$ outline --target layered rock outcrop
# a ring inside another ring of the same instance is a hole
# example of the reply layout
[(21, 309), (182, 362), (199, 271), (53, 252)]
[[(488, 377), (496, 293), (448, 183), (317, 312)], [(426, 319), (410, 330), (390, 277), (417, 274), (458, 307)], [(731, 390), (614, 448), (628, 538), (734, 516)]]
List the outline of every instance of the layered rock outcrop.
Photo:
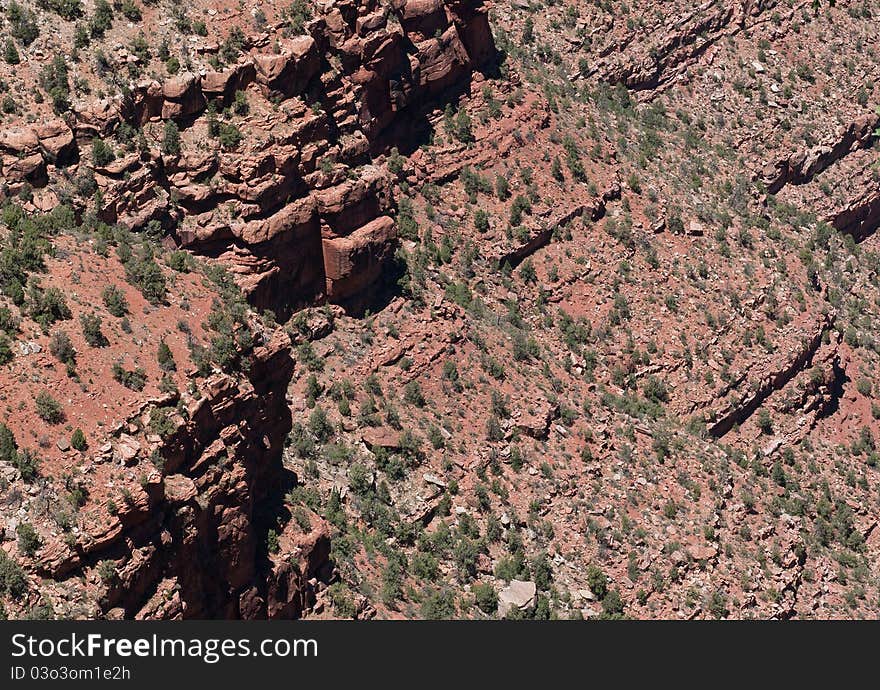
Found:
[[(101, 219), (138, 228), (152, 221), (161, 223), (181, 246), (229, 265), (254, 305), (287, 314), (299, 306), (324, 299), (343, 304), (359, 304), (379, 278), (395, 243), (395, 229), (389, 218), (394, 206), (383, 171), (368, 164), (371, 155), (396, 144), (431, 98), (465, 83), (472, 71), (495, 53), (485, 8), (473, 1), (409, 0), (382, 7), (378, 2), (349, 0), (328, 5), (305, 26), (305, 36), (275, 38), (271, 46), (265, 35), (247, 39), (252, 49), (226, 68), (183, 73), (163, 81), (138, 82), (124, 101), (103, 101), (76, 110), (70, 119), (0, 135), (0, 170), (12, 195), (25, 186), (44, 187), (59, 177), (59, 166), (78, 161), (80, 150), (95, 137), (111, 137), (123, 122), (149, 131), (151, 124), (175, 120), (182, 133), (183, 147), (180, 153), (161, 145), (159, 133), (133, 153), (92, 169), (101, 193)], [(213, 113), (231, 104), (237, 92), (246, 92), (254, 107), (235, 127), (241, 130), (241, 141), (217, 141), (209, 136)], [(73, 180), (78, 173), (67, 168), (64, 175)]]
[(775, 194), (788, 183), (798, 184), (810, 181), (817, 175), (853, 151), (868, 147), (873, 143), (875, 131), (880, 123), (880, 116), (875, 113), (865, 113), (840, 130), (833, 139), (808, 149), (802, 148), (795, 152), (765, 166), (760, 175), (760, 179), (767, 187), (768, 192)]
[[(124, 466), (141, 481), (121, 488), (124, 499), (118, 506), (111, 500), (97, 506), (91, 500), (82, 508), (83, 524), (76, 541), (60, 539), (45, 543), (35, 564), (38, 573), (56, 581), (80, 577), (96, 600), (104, 616), (120, 618), (236, 618), (297, 617), (314, 599), (314, 587), (308, 582), (320, 573), (329, 577), (329, 540), (326, 525), (316, 516), (309, 531), (290, 521), (282, 532), (281, 552), (270, 560), (265, 539), (270, 524), (275, 525), (283, 490), (296, 479), (285, 475), (281, 462), (281, 450), (292, 423), (285, 396), (293, 368), (288, 338), (279, 331), (253, 349), (251, 368), (239, 376), (217, 373), (205, 381), (200, 396), (182, 404), (176, 397), (147, 401), (138, 415), (120, 424), (93, 459), (94, 475), (111, 474), (114, 466)], [(160, 438), (150, 427), (157, 414), (168, 419), (168, 428)], [(103, 561), (113, 564), (113, 571), (98, 567)], [(106, 481), (111, 486), (118, 486), (119, 478)]]

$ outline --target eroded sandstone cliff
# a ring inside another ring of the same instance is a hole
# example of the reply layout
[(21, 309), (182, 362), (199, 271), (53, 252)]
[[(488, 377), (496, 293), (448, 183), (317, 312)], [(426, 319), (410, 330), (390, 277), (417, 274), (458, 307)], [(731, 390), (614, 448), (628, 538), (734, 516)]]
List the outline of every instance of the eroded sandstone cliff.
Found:
[[(63, 193), (64, 183), (92, 170), (100, 193), (99, 219), (139, 229), (158, 222), (179, 246), (229, 265), (254, 306), (289, 315), (293, 309), (325, 299), (357, 308), (365, 305), (395, 247), (396, 233), (390, 214), (394, 207), (386, 169), (373, 165), (371, 157), (392, 147), (410, 148), (423, 127), (424, 109), (445, 91), (464, 90), (473, 70), (490, 62), (495, 52), (485, 8), (473, 1), (414, 0), (387, 5), (349, 1), (330, 4), (304, 26), (305, 35), (284, 38), (273, 31), (246, 37), (247, 52), (222, 70), (181, 73), (163, 81), (141, 81), (122, 98), (106, 99), (73, 109), (66, 118), (0, 134), (0, 168), (10, 194), (16, 194), (26, 185), (47, 190), (36, 194), (34, 205), (49, 208)], [(147, 132), (137, 149), (108, 163), (91, 160), (87, 148), (96, 137), (109, 137), (128, 125)], [(232, 105), (246, 93), (246, 115), (237, 125), (242, 141), (218, 143), (209, 136), (219, 113)], [(179, 151), (164, 145), (162, 124), (173, 121), (181, 134)]]

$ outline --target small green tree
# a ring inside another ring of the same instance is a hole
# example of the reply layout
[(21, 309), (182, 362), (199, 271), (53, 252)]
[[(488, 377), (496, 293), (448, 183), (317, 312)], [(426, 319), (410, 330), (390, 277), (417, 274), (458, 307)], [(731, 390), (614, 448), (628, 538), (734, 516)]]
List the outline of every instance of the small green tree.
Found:
[(117, 579), (117, 570), (115, 562), (113, 560), (107, 559), (99, 562), (97, 569), (99, 577), (104, 584), (111, 584)]
[(11, 342), (5, 333), (0, 333), (0, 366), (4, 365), (11, 361), (14, 357)]
[(180, 155), (181, 147), (181, 143), (179, 129), (176, 123), (172, 120), (168, 120), (165, 125), (164, 130), (162, 146), (162, 151), (165, 155), (174, 156)]
[(758, 427), (763, 434), (768, 435), (773, 434), (773, 426), (772, 419), (767, 409), (761, 408), (758, 413), (757, 422)]
[(472, 121), (465, 109), (460, 109), (455, 117), (454, 126), (454, 133), (457, 139), (463, 143), (469, 143), (474, 141), (474, 138), (472, 130)]
[(142, 18), (142, 14), (140, 8), (131, 0), (122, 0), (121, 10), (122, 14), (128, 19), (133, 22), (140, 22)]
[(115, 159), (115, 154), (113, 150), (103, 139), (95, 138), (92, 142), (92, 158), (93, 162), (96, 166), (103, 167), (107, 165)]
[(4, 593), (8, 594), (15, 599), (19, 599), (27, 592), (27, 580), (23, 570), (12, 558), (7, 555), (5, 551), (0, 550), (0, 593)]
[(164, 339), (160, 341), (158, 348), (157, 358), (160, 368), (164, 371), (176, 371), (176, 363), (172, 351)]
[(104, 347), (109, 344), (107, 339), (101, 331), (102, 319), (96, 313), (88, 313), (80, 316), (83, 335), (87, 343), (93, 347)]
[(42, 542), (38, 534), (32, 525), (26, 522), (20, 522), (16, 529), (18, 540), (18, 546), (21, 552), (28, 556), (33, 556), (37, 550), (41, 546)]
[(241, 133), (236, 126), (230, 123), (225, 123), (221, 122), (219, 125), (219, 130), (218, 137), (221, 147), (225, 150), (231, 150), (237, 148), (242, 138)]
[(600, 568), (592, 564), (587, 567), (586, 576), (588, 587), (599, 600), (603, 600), (608, 592), (608, 580), (606, 576)]
[(621, 596), (617, 590), (610, 590), (602, 600), (603, 612), (603, 617), (610, 618), (618, 618), (622, 616), (624, 609), (624, 605)]
[(498, 173), (495, 180), (495, 192), (498, 199), (505, 202), (510, 196), (509, 182), (506, 177)]
[(427, 401), (418, 382), (416, 381), (409, 381), (404, 387), (404, 400), (408, 403), (420, 407), (424, 407)]
[(85, 451), (88, 446), (84, 433), (81, 428), (76, 428), (71, 437), (71, 446), (78, 451)]
[(61, 404), (51, 396), (48, 391), (43, 390), (39, 393), (35, 400), (36, 411), (39, 417), (44, 421), (53, 425), (59, 424), (64, 421), (65, 417)]
[(16, 455), (18, 446), (13, 433), (9, 427), (0, 421), (0, 461), (7, 462), (12, 462)]
[(102, 292), (102, 300), (108, 311), (112, 316), (120, 318), (126, 315), (129, 309), (127, 301), (123, 292), (115, 286), (107, 286)]
[(482, 209), (478, 209), (474, 215), (474, 225), (477, 231), (481, 233), (486, 233), (489, 229), (489, 217), (487, 212)]
[(498, 597), (497, 593), (492, 585), (488, 583), (475, 583), (472, 588), (476, 604), (484, 613), (491, 614), (496, 612), (498, 605)]
[(16, 65), (20, 63), (20, 57), (12, 38), (7, 38), (4, 53), (4, 58), (7, 64)]
[(13, 457), (11, 461), (13, 465), (19, 472), (23, 481), (30, 482), (38, 476), (39, 460), (35, 454), (29, 449), (24, 449), (17, 452)]

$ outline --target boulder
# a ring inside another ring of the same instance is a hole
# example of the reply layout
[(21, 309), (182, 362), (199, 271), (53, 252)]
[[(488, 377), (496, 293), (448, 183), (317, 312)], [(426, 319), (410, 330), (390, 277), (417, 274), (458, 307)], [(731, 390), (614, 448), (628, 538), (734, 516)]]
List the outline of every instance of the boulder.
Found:
[(415, 42), (432, 38), (438, 31), (442, 33), (446, 30), (449, 24), (443, 0), (407, 0), (400, 12), (400, 20), (406, 34)]
[(280, 96), (287, 98), (302, 92), (312, 78), (318, 73), (321, 63), (321, 57), (315, 40), (309, 36), (299, 36), (281, 44), (281, 52), (277, 54), (259, 54), (255, 56), (256, 80), (263, 88), (267, 97)]
[(192, 73), (184, 73), (167, 80), (164, 84), (162, 90), (164, 101), (162, 106), (161, 115), (163, 120), (189, 116), (200, 112), (205, 106), (205, 99), (200, 86), (200, 78)]
[(236, 91), (243, 90), (256, 78), (255, 65), (251, 62), (242, 63), (221, 71), (211, 71), (204, 74), (201, 80), (201, 88), (204, 95), (208, 98), (221, 98), (225, 101), (230, 101)]
[(86, 107), (76, 111), (75, 135), (77, 139), (89, 139), (96, 136), (105, 136), (113, 131), (120, 121), (120, 112), (117, 103), (109, 99), (103, 99), (91, 103)]
[(511, 580), (508, 586), (500, 592), (498, 600), (498, 613), (499, 617), (504, 618), (514, 610), (527, 611), (531, 609), (536, 605), (537, 599), (537, 591), (536, 584), (531, 581)]
[(195, 497), (198, 493), (194, 482), (189, 478), (180, 474), (173, 474), (165, 477), (164, 482), (164, 492), (165, 498), (168, 502), (180, 504), (188, 501)]
[(73, 132), (65, 122), (59, 119), (46, 122), (36, 126), (35, 131), (42, 154), (47, 161), (54, 163), (67, 163), (74, 159), (76, 152), (76, 144)]
[(438, 38), (433, 38), (417, 44), (420, 67), (420, 86), (430, 93), (438, 93), (450, 87), (461, 79), (470, 66), (470, 58), (460, 39), (456, 26), (451, 26)]

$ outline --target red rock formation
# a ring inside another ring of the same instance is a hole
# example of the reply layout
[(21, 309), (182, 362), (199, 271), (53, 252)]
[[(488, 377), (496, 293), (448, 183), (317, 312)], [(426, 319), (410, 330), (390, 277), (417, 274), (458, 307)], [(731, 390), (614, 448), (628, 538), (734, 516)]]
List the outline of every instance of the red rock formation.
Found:
[(323, 254), (327, 285), (327, 295), (333, 302), (344, 302), (356, 297), (378, 279), (384, 264), (389, 257), (395, 234), (394, 221), (389, 216), (380, 216), (345, 237), (323, 239)]
[[(297, 306), (325, 298), (348, 303), (361, 292), (366, 298), (397, 238), (387, 215), (394, 208), (384, 171), (367, 165), (348, 177), (340, 165), (330, 173), (317, 169), (324, 160), (353, 165), (362, 161), (404, 108), (422, 108), (422, 101), (458, 84), (495, 52), (484, 8), (469, 2), (446, 3), (441, 0), (412, 0), (394, 5), (399, 24), (389, 25), (387, 11), (375, 3), (338, 3), (306, 26), (309, 34), (280, 41), (276, 52), (255, 51), (224, 71), (180, 74), (161, 83), (148, 80), (137, 85), (122, 112), (135, 126), (172, 118), (197, 130), (208, 101), (229, 102), (235, 93), (255, 84), (261, 96), (281, 104), (277, 114), (267, 115), (264, 121), (246, 121), (251, 136), (234, 151), (222, 152), (185, 149), (179, 157), (156, 151), (121, 158), (95, 170), (103, 199), (102, 218), (135, 227), (157, 220), (171, 230), (182, 247), (226, 262), (255, 306), (288, 312)], [(0, 170), (8, 184), (44, 185), (49, 181), (47, 165), (73, 161), (92, 137), (108, 135), (121, 121), (120, 109), (108, 100), (77, 111), (73, 127), (61, 121), (4, 133), (0, 142)], [(314, 107), (307, 107), (300, 96), (311, 90), (320, 95)], [(329, 58), (338, 58), (343, 67), (341, 74), (328, 69)], [(406, 44), (416, 45), (412, 55)]]
[[(102, 452), (142, 471), (141, 485), (130, 490), (125, 503), (117, 511), (99, 510), (74, 546), (56, 540), (46, 544), (36, 565), (41, 574), (57, 579), (86, 571), (99, 561), (109, 559), (116, 564), (117, 577), (106, 583), (101, 607), (110, 617), (175, 618), (297, 616), (309, 602), (309, 581), (326, 563), (329, 547), (325, 525), (316, 517), (313, 532), (304, 535), (291, 527), (286, 538), (290, 559), (267, 570), (261, 564), (263, 526), (260, 516), (282, 491), (281, 449), (292, 422), (284, 395), (293, 370), (288, 338), (279, 331), (253, 351), (251, 368), (240, 378), (218, 373), (205, 381), (202, 397), (189, 406), (184, 415), (171, 414), (177, 429), (164, 439), (126, 432), (141, 427), (141, 417), (149, 418), (150, 410), (173, 401), (148, 401), (136, 417), (120, 426), (115, 438)], [(156, 597), (174, 589), (176, 600), (170, 608), (156, 608)]]

